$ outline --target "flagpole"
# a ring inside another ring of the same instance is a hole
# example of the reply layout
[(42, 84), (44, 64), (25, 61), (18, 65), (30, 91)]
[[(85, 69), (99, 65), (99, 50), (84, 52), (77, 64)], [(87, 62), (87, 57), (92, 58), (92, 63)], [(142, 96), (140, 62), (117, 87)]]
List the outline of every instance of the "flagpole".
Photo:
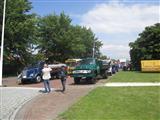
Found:
[(6, 12), (5, 14), (6, 10), (6, 0), (4, 0), (3, 14), (3, 18), (2, 29), (1, 42), (1, 50), (0, 63), (0, 86), (2, 86), (2, 80), (3, 66), (3, 55), (4, 41), (4, 35), (5, 21), (5, 16)]

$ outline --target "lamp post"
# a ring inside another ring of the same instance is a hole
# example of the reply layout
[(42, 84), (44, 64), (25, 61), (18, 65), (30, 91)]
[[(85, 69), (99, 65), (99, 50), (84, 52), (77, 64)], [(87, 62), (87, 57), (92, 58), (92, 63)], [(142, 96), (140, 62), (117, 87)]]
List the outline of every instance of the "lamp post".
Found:
[(3, 68), (2, 70), (3, 66), (3, 55), (4, 41), (4, 33), (5, 23), (5, 19), (6, 5), (6, 0), (4, 0), (3, 14), (3, 18), (2, 29), (1, 42), (1, 50), (0, 63), (0, 86), (2, 86), (2, 76)]
[(93, 44), (93, 49), (92, 58), (96, 57), (95, 56), (95, 40)]

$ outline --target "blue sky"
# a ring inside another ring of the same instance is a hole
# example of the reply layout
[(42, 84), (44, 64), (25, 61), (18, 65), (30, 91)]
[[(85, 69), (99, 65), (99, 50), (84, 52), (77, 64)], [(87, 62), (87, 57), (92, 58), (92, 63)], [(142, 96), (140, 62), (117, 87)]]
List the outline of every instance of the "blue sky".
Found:
[(54, 13), (58, 14), (62, 12), (63, 11), (68, 15), (70, 16), (72, 20), (72, 24), (76, 24), (88, 27), (90, 27), (98, 38), (102, 41), (103, 45), (102, 49), (101, 47), (101, 52), (105, 55), (112, 58), (119, 59), (125, 58), (129, 59), (129, 45), (128, 47), (129, 42), (134, 42), (137, 38), (139, 33), (143, 31), (146, 26), (149, 26), (154, 24), (158, 22), (160, 22), (160, 4), (158, 0), (135, 0), (137, 1), (129, 0), (81, 0), (77, 1), (73, 0), (30, 0), (32, 3), (33, 9), (30, 11), (36, 13), (39, 15), (43, 16)]

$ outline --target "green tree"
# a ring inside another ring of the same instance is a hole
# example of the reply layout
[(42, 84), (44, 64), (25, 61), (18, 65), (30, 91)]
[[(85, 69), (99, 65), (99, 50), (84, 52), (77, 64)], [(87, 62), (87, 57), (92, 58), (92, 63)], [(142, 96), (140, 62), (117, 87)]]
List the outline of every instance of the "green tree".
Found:
[[(7, 0), (6, 11), (5, 35), (4, 44), (4, 68), (3, 66), (4, 74), (7, 70), (10, 73), (15, 72), (20, 68), (29, 63), (40, 60), (44, 60), (48, 59), (51, 62), (55, 61), (59, 61), (63, 62), (69, 58), (76, 58), (91, 57), (94, 43), (95, 43), (95, 55), (97, 58), (100, 54), (99, 50), (102, 45), (101, 41), (97, 39), (91, 29), (87, 29), (86, 27), (76, 26), (72, 25), (70, 17), (62, 13), (59, 15), (54, 14), (43, 17), (38, 17), (34, 14), (30, 14), (29, 12), (32, 8), (31, 3), (27, 0)], [(0, 2), (0, 26), (2, 26), (2, 20), (3, 2)], [(35, 55), (33, 52), (35, 49), (39, 51), (39, 53)], [(13, 67), (13, 70), (9, 69)]]
[(73, 56), (69, 56), (75, 58), (75, 57), (82, 58), (88, 57), (92, 57), (93, 49), (94, 46), (95, 48), (95, 57), (98, 57), (100, 55), (100, 51), (99, 50), (102, 45), (101, 41), (98, 40), (98, 37), (97, 39), (91, 29), (87, 29), (86, 27), (76, 26), (71, 27), (73, 28), (71, 32), (72, 36), (71, 40), (70, 38), (72, 44), (71, 48), (73, 53), (71, 55)]
[(152, 26), (146, 27), (144, 31), (143, 32), (139, 34), (139, 38), (136, 38), (138, 39), (134, 42), (131, 42), (129, 45), (131, 49), (130, 51), (130, 55), (133, 66), (136, 70), (140, 70), (140, 61), (143, 60), (151, 60), (160, 59), (160, 23), (158, 23)]
[(74, 58), (91, 57), (92, 55), (93, 44), (95, 41), (96, 45), (96, 54), (98, 54), (99, 50), (100, 46), (101, 48), (102, 43), (95, 38), (95, 36), (91, 30), (84, 27), (79, 26), (75, 26), (71, 24), (71, 20), (68, 16), (63, 13), (59, 14), (61, 15), (52, 14), (41, 18), (40, 19), (38, 26), (40, 34), (39, 35), (40, 41), (39, 39), (39, 44), (38, 48), (41, 54), (42, 53), (43, 53), (49, 61), (59, 61), (63, 62), (67, 59), (70, 58)]
[(101, 54), (99, 57), (99, 59), (105, 60), (108, 59), (106, 55)]
[(36, 26), (35, 28), (36, 22), (35, 16), (34, 14), (30, 14), (28, 13), (31, 8), (32, 8), (31, 3), (27, 0), (7, 0), (6, 7), (6, 17), (5, 30), (4, 49), (4, 69), (12, 66), (16, 69), (17, 65), (19, 67), (23, 65), (24, 65), (30, 61), (31, 61), (32, 46), (34, 42), (33, 42), (35, 38)]

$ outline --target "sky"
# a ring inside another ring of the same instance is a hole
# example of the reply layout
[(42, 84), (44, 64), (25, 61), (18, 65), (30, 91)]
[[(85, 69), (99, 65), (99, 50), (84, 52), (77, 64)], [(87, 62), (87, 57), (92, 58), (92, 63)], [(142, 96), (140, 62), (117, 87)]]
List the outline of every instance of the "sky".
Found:
[(69, 15), (72, 20), (72, 24), (77, 25), (86, 26), (87, 28), (91, 28), (95, 35), (103, 44), (102, 48), (100, 49), (101, 53), (111, 58), (116, 59), (130, 59), (129, 52), (130, 49), (128, 44), (135, 41), (138, 37), (139, 33), (143, 32), (146, 26), (150, 26), (155, 24), (156, 23), (160, 22), (160, 1), (158, 0), (76, 0), (78, 1), (72, 0), (30, 0), (32, 3), (33, 8), (32, 8), (31, 12), (36, 13), (41, 16), (45, 16), (49, 14), (55, 13), (58, 14), (62, 12), (65, 12), (65, 14)]

